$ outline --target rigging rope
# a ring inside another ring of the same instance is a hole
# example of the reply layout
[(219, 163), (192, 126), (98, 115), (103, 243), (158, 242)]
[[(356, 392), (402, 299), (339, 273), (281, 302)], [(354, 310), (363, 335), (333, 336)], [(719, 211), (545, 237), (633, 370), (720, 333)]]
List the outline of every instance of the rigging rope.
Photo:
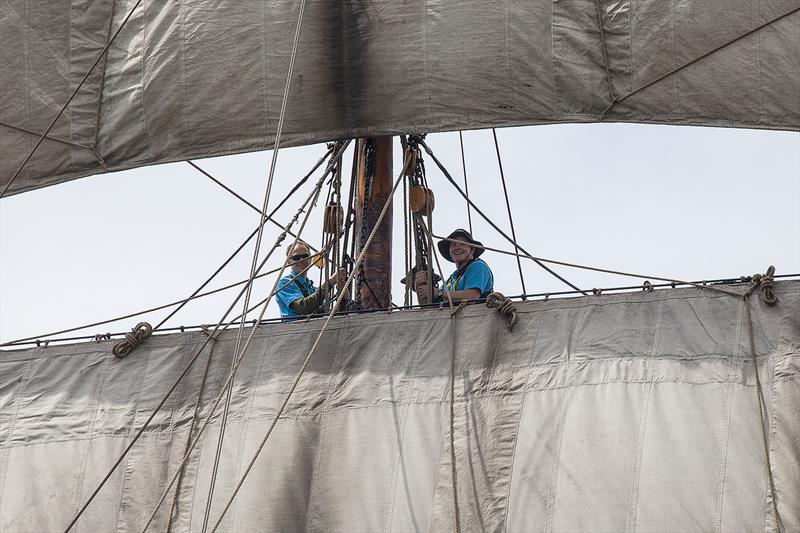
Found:
[[(429, 155), (445, 177), (481, 217), (504, 238), (521, 251), (527, 255), (527, 251), (523, 248), (503, 231), (486, 215), (477, 207), (473, 201), (469, 198), (455, 181), (452, 176), (434, 154), (429, 146), (425, 143), (424, 139), (418, 136), (412, 136), (416, 139)], [(546, 271), (573, 289), (580, 292), (585, 295), (589, 295), (587, 293), (571, 283), (538, 260), (534, 259), (535, 262)]]
[[(213, 415), (222, 399), (226, 389), (230, 385), (237, 370), (246, 355), (257, 328), (253, 327), (241, 351), (236, 358), (229, 374), (220, 392), (215, 399), (208, 415), (199, 430), (188, 451), (184, 456), (180, 464), (179, 469), (187, 462), (191, 453), (210, 422)], [(304, 210), (307, 204), (315, 205), (320, 193), (327, 172), (317, 183), (314, 190), (297, 212), (290, 223), (290, 226), (294, 224)], [(178, 476), (178, 472), (176, 472), (162, 494), (144, 527), (141, 531), (144, 532), (149, 526)], [(278, 291), (277, 286), (289, 259), (288, 255), (284, 261), (284, 266), (279, 273), (259, 316), (256, 323), (261, 321), (271, 299)], [(297, 233), (302, 234), (313, 209), (309, 208)], [(295, 247), (300, 238), (295, 238), (291, 247)], [(284, 232), (276, 244), (281, 242), (286, 233)]]
[[(462, 301), (457, 308), (454, 308), (452, 297), (449, 290), (444, 290), (442, 295), (446, 295), (450, 311), (451, 329), (451, 360), (449, 382), (450, 386), (449, 395), (449, 443), (452, 487), (454, 532), (460, 533), (460, 510), (458, 498), (458, 483), (455, 441), (455, 389), (457, 345), (456, 320), (457, 315), (466, 303)], [(433, 258), (442, 279), (446, 279), (440, 263), (437, 252), (435, 247), (431, 247)], [(432, 229), (426, 226), (422, 220), (421, 225), (431, 241), (433, 236)], [(429, 285), (431, 286), (435, 283), (429, 278)]]
[[(258, 457), (264, 447), (293, 394), (298, 384), (309, 364), (315, 352), (322, 337), (326, 331), (346, 292), (346, 288), (352, 283), (359, 265), (363, 260), (391, 203), (395, 192), (402, 178), (402, 174), (398, 176), (370, 234), (361, 250), (353, 268), (350, 273), (345, 283), (345, 290), (340, 292), (319, 333), (283, 401), (280, 407), (274, 416), (270, 426), (235, 488), (221, 514), (212, 529), (212, 533), (216, 532)], [(404, 164), (403, 173), (408, 162)]]
[(800, 7), (795, 7), (789, 11), (770, 20), (722, 44), (671, 70), (649, 82), (627, 93), (621, 97), (613, 98), (604, 111), (598, 116), (598, 120), (604, 120), (616, 104), (624, 101), (638, 93), (658, 83), (690, 66), (743, 39), (759, 31), (764, 28), (773, 24), (800, 11)]
[[(465, 155), (462, 131), (459, 130), (459, 135), (460, 147), (462, 166), (462, 170), (464, 178), (464, 183), (465, 191), (468, 198), (469, 196), (468, 182), (467, 175), (466, 164), (465, 159)], [(471, 215), (471, 210), (469, 201), (467, 201), (466, 205), (468, 221), (468, 225), (470, 234), (473, 234), (473, 229)]]
[[(213, 354), (213, 348), (216, 343), (212, 343), (204, 372), (198, 392), (189, 429), (186, 443), (184, 449), (184, 455), (190, 444), (199, 412), (203, 393), (205, 388)], [(173, 523), (179, 511), (178, 506), (185, 470), (185, 466), (181, 470), (180, 476), (178, 480), (169, 516), (166, 532), (171, 533)], [(216, 341), (216, 338), (211, 339)]]
[(109, 40), (64, 104), (43, 133), (0, 193), (0, 198), (4, 197), (9, 188), (17, 178), (58, 121), (101, 60), (105, 55), (122, 30), (126, 25), (138, 7), (142, 2), (142, 0), (136, 0), (136, 2), (128, 12), (119, 27), (114, 34)]
[[(516, 252), (519, 253), (513, 218), (511, 211), (506, 182), (500, 153), (498, 140), (495, 128), (492, 128), (492, 132), (495, 146), (500, 174), (504, 195), (510, 226)], [(527, 292), (525, 284), (521, 261), (518, 255), (516, 259), (518, 267), (523, 295)], [(527, 299), (523, 296), (523, 300)]]
[[(166, 403), (169, 398), (189, 371), (211, 339), (215, 337), (218, 332), (227, 329), (234, 321), (222, 325), (246, 289), (242, 289), (217, 323), (212, 332), (191, 358), (187, 365), (137, 432), (81, 508), (76, 514), (65, 529), (65, 533), (69, 531), (88, 507), (134, 445), (143, 434), (158, 412)], [(316, 187), (303, 203), (293, 218), (288, 224), (287, 228), (293, 226), (308, 203), (316, 198), (321, 185), (331, 168), (330, 162), (326, 171), (317, 183)], [(259, 271), (286, 236), (285, 230), (277, 239), (272, 249), (262, 261), (258, 269)], [(341, 156), (343, 150), (338, 153)], [(252, 283), (252, 279), (247, 282)]]
[(775, 270), (774, 266), (769, 266), (765, 275), (757, 274), (753, 275), (751, 288), (743, 296), (743, 304), (745, 308), (746, 320), (754, 376), (756, 387), (756, 392), (764, 457), (765, 468), (767, 474), (772, 508), (778, 533), (782, 533), (784, 529), (777, 506), (777, 497), (769, 450), (767, 431), (765, 421), (766, 406), (759, 374), (752, 319), (749, 297), (757, 288), (761, 288), (762, 298), (766, 306), (774, 306), (777, 301), (774, 291), (773, 275)]

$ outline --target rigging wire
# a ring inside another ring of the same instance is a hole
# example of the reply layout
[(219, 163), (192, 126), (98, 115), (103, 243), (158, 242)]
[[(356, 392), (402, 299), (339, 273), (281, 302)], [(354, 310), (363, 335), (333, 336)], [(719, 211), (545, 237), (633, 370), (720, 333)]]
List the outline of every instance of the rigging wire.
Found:
[[(527, 251), (518, 244), (515, 240), (510, 237), (502, 230), (486, 215), (480, 210), (455, 181), (444, 165), (439, 160), (421, 137), (415, 135), (413, 137), (417, 139), (448, 181), (452, 184), (457, 191), (487, 223), (499, 233), (504, 238), (521, 251), (527, 255)], [(588, 294), (545, 265), (543, 262), (533, 259), (540, 267), (573, 289), (578, 291), (587, 296)]]
[[(205, 170), (200, 167), (191, 160), (187, 160), (186, 162), (219, 186), (256, 212), (263, 216), (263, 212), (257, 207), (216, 178)], [(270, 215), (267, 216), (267, 220), (279, 228), (284, 228), (281, 224), (273, 218), (274, 214), (277, 212), (278, 208), (275, 208)], [(314, 168), (314, 170), (319, 167), (324, 160), (332, 151), (328, 150), (323, 157)], [(290, 232), (289, 235), (293, 237), (296, 236)], [(318, 251), (311, 247), (312, 251)]]
[[(502, 161), (500, 153), (498, 140), (495, 127), (492, 131), (497, 157), (500, 174), (505, 200), (512, 236), (514, 243), (515, 250), (518, 254), (519, 250), (515, 230), (513, 218), (510, 205), (504, 173)], [(523, 295), (527, 292), (525, 284), (521, 261), (518, 255), (517, 255), (516, 259), (518, 267)]]
[(212, 529), (212, 533), (216, 532), (224, 517), (230, 507), (263, 448), (286, 407), (311, 360), (322, 337), (326, 331), (330, 321), (336, 312), (342, 300), (358, 271), (358, 266), (363, 260), (370, 245), (380, 226), (391, 203), (395, 192), (401, 180), (403, 172), (408, 164), (408, 159), (404, 165), (403, 170), (394, 183), (393, 187), (373, 228), (358, 256), (345, 284), (345, 290), (340, 292), (319, 333), (283, 401), (280, 407), (274, 416), (271, 424), (250, 462), (245, 470), (216, 523)]
[[(480, 246), (485, 250), (507, 255), (520, 257), (532, 260), (536, 262), (549, 263), (567, 267), (623, 276), (644, 279), (653, 279), (677, 284), (681, 284), (693, 286), (697, 288), (713, 290), (727, 294), (737, 296), (741, 294), (712, 286), (660, 276), (648, 275), (596, 267), (546, 258), (532, 256), (524, 252), (521, 254), (490, 247), (486, 246)], [(461, 240), (438, 236), (434, 235), (435, 238), (472, 246), (476, 245)]]
[(10, 187), (28, 163), (75, 97), (96, 67), (107, 52), (122, 30), (126, 25), (138, 7), (142, 2), (142, 0), (138, 0), (129, 11), (117, 30), (109, 40), (79, 83), (77, 85), (67, 100), (45, 130), (41, 135), (36, 143), (0, 193), (0, 198), (4, 197)]
[[(207, 416), (188, 450), (183, 457), (176, 473), (172, 477), (155, 506), (147, 522), (141, 531), (146, 531), (176, 480), (180, 470), (186, 463), (191, 453), (209, 424), (224, 395), (227, 388), (231, 383), (235, 374), (246, 355), (257, 328), (253, 327), (241, 350), (232, 365), (231, 370), (220, 392), (216, 397)], [(321, 191), (324, 179), (320, 179), (317, 183), (313, 192), (296, 214), (291, 223), (294, 223), (309, 202), (311, 206), (315, 205)], [(260, 323), (271, 299), (278, 291), (277, 287), (283, 270), (278, 275), (268, 297), (256, 322)], [(311, 214), (311, 209), (309, 208), (297, 233), (301, 234)], [(296, 237), (291, 246), (294, 247), (300, 239)], [(284, 261), (284, 270), (288, 262), (288, 256)], [(345, 294), (341, 292), (340, 299)]]
[[(461, 153), (462, 169), (464, 180), (465, 194), (469, 197), (468, 181), (467, 176), (466, 164), (465, 159), (465, 154), (462, 131), (459, 130), (460, 151)], [(472, 224), (470, 203), (467, 200), (466, 207), (467, 211), (468, 223), (470, 234), (473, 234), (473, 228)]]
[(759, 25), (752, 29), (718, 46), (671, 70), (649, 82), (631, 91), (620, 97), (613, 98), (604, 111), (599, 115), (598, 120), (604, 120), (617, 103), (622, 102), (644, 90), (683, 70), (688, 67), (745, 38), (757, 32), (766, 27), (771, 25), (800, 11), (800, 6), (791, 9), (787, 12)]
[[(66, 527), (64, 533), (68, 532), (82, 515), (117, 468), (147, 428), (189, 371), (211, 339), (216, 335), (218, 331), (227, 329), (234, 321), (229, 322), (222, 327), (226, 319), (246, 290), (246, 286), (240, 291), (204, 342), (196, 351), (189, 361), (186, 366), (131, 440), (121, 453), (98, 485)], [(296, 222), (306, 205), (314, 199), (324, 179), (331, 170), (330, 162), (325, 172), (318, 182), (316, 187), (303, 203), (291, 221), (287, 224), (287, 228), (292, 226)], [(259, 265), (258, 271), (264, 266), (271, 255), (284, 239), (286, 235), (285, 228), (283, 233), (278, 237), (272, 249)], [(247, 283), (252, 284), (252, 278)]]
[[(699, 280), (694, 280), (686, 283), (672, 282), (656, 284), (651, 283), (647, 286), (654, 289), (665, 288), (675, 288), (684, 286), (695, 287), (699, 285), (730, 285), (750, 282), (750, 277), (745, 276), (737, 278), (723, 278)], [(35, 337), (30, 340), (2, 344), (0, 347), (10, 347), (26, 345), (51, 345), (62, 342), (85, 341), (91, 341), (100, 342), (95, 334), (83, 336), (44, 340)], [(528, 299), (537, 299), (542, 298), (546, 301), (554, 297), (579, 295), (593, 290), (585, 289), (580, 291), (573, 290), (525, 294), (508, 296), (511, 300), (520, 299), (524, 296)], [(411, 310), (432, 308), (432, 304), (415, 304), (396, 308), (388, 308), (369, 310), (356, 310), (338, 311), (338, 315), (359, 314), (397, 310)], [(208, 330), (208, 325), (186, 325), (160, 329), (162, 333), (197, 331), (204, 331)], [(603, 295), (613, 292), (630, 291), (639, 291), (643, 290), (643, 285), (627, 285), (625, 286), (605, 287), (601, 290)], [(256, 326), (284, 322), (281, 318), (262, 319), (258, 324), (255, 320), (247, 321), (247, 324)], [(773, 279), (800, 279), (800, 273), (779, 275), (775, 274)], [(102, 340), (124, 337), (126, 332), (105, 333)], [(259, 278), (279, 271), (281, 269), (277, 268), (266, 273), (260, 274)], [(249, 313), (265, 302), (263, 298), (259, 303), (250, 308)], [(477, 299), (474, 303), (482, 303), (486, 299)], [(232, 288), (229, 286), (215, 291)], [(233, 325), (238, 325), (239, 316), (236, 321)], [(235, 285), (240, 285), (246, 282), (245, 280)]]

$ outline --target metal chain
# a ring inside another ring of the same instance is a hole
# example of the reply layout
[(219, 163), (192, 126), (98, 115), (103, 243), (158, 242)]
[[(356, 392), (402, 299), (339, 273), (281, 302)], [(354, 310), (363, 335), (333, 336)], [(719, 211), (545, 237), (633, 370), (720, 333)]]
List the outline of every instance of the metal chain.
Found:
[[(359, 230), (359, 250), (363, 250), (368, 236), (366, 225), (364, 223), (369, 205), (375, 172), (375, 148), (373, 140), (368, 138), (364, 140), (364, 183), (365, 187), (363, 201), (361, 207), (361, 222)], [(361, 294), (361, 290), (366, 283), (366, 278), (363, 260), (358, 266), (355, 292), (354, 299), (356, 307), (360, 309), (363, 305)]]

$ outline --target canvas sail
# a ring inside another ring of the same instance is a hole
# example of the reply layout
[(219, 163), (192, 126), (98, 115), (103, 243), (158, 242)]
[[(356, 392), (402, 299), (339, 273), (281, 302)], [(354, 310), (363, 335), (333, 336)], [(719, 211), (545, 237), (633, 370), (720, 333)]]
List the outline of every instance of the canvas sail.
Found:
[[(456, 317), (455, 444), (461, 531), (775, 531), (743, 300), (696, 288), (661, 291), (518, 303), (519, 321), (510, 333), (503, 318), (481, 305), (468, 306)], [(225, 518), (220, 531), (453, 531), (452, 488), (448, 445), (451, 320), (447, 309), (355, 316), (334, 320), (288, 407)], [(0, 531), (61, 531), (205, 339), (204, 333), (153, 337), (122, 361), (112, 357), (110, 341), (7, 352), (0, 359)], [(204, 353), (78, 523), (76, 531), (139, 531), (183, 453), (206, 362), (210, 356), (209, 377), (199, 405), (202, 419), (228, 373), (235, 334), (225, 334)], [(756, 295), (751, 298), (754, 338), (766, 409), (766, 437), (784, 531), (800, 530), (800, 423), (800, 281), (776, 282), (777, 306), (767, 308)], [(322, 321), (262, 326), (237, 375), (211, 513), (213, 523), (258, 445), (318, 332)], [(219, 428), (219, 412), (184, 471), (173, 531), (199, 531), (202, 523)], [(174, 493), (170, 494), (150, 530), (165, 531)]]
[[(510, 125), (610, 121), (800, 130), (800, 13), (796, 12), (731, 44), (609, 108), (609, 104), (750, 31), (799, 7), (798, 0), (668, 1), (658, 0), (463, 0), (459, 1), (307, 0), (284, 130), (284, 145), (299, 145), (369, 135), (420, 133)], [(8, 193), (25, 191), (92, 174), (171, 161), (271, 148), (274, 142), (300, 1), (294, 0), (185, 0), (180, 2), (144, 1)], [(5, 185), (124, 19), (134, 1), (49, 0), (44, 2), (6, 0), (0, 4), (0, 186)]]

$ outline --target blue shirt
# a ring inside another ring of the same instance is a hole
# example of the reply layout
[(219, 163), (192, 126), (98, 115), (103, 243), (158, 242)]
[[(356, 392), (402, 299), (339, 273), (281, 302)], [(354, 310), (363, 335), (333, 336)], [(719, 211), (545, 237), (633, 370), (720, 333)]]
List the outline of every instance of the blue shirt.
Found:
[(488, 265), (482, 259), (476, 259), (471, 262), (462, 271), (456, 270), (440, 287), (441, 290), (455, 290), (459, 291), (469, 289), (477, 289), (480, 293), (481, 298), (486, 296), (493, 291), (493, 275)]
[(277, 288), (276, 298), (282, 318), (298, 318), (303, 316), (290, 308), (291, 303), (297, 300), (306, 297), (294, 281), (295, 277), (298, 283), (306, 289), (308, 295), (313, 294), (316, 290), (312, 281), (304, 275), (298, 275), (294, 273), (281, 278), (278, 283)]

